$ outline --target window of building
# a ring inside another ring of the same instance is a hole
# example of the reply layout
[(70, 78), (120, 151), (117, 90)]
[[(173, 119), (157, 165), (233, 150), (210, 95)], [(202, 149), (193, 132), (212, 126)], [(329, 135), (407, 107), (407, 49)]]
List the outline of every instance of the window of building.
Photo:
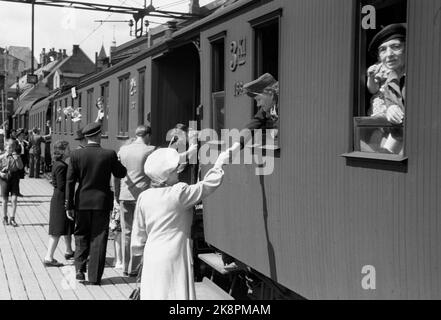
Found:
[(95, 104), (93, 97), (94, 93), (94, 91), (93, 89), (89, 89), (87, 92), (86, 113), (86, 122), (85, 124), (91, 123), (93, 121), (92, 118), (92, 111)]
[(139, 70), (138, 91), (138, 125), (144, 125), (146, 121), (145, 116), (145, 68), (143, 68)]
[(129, 79), (130, 73), (119, 78), (118, 101), (118, 136), (128, 136), (129, 120)]
[[(357, 10), (356, 58), (354, 71), (356, 86), (354, 97), (354, 134), (353, 153), (347, 154), (350, 156), (375, 159), (400, 161), (405, 160), (405, 146), (404, 87), (406, 72), (406, 39), (390, 38), (386, 37), (383, 42), (378, 43), (369, 50), (369, 45), (376, 35), (384, 28), (394, 24), (405, 24), (407, 20), (407, 0), (359, 0)], [(368, 13), (375, 13), (375, 21), (368, 20)], [(371, 29), (373, 23), (375, 23), (375, 29)]]
[(225, 119), (226, 115), (225, 108), (225, 39), (226, 33), (224, 32), (209, 39), (211, 44), (211, 128), (216, 131), (219, 139), (221, 139), (221, 130), (225, 128)]
[[(254, 80), (266, 73), (271, 74), (278, 82), (279, 76), (280, 28), (280, 23), (282, 11), (278, 10), (249, 22), (253, 28), (254, 34)], [(270, 109), (274, 114), (263, 132), (262, 142), (255, 141), (256, 144), (260, 144), (263, 149), (279, 150), (280, 146), (279, 139), (279, 127), (280, 121), (278, 120), (283, 112), (280, 108), (278, 101), (279, 91), (274, 96), (274, 106)], [(253, 115), (260, 110), (255, 100), (253, 102)]]
[(108, 124), (109, 104), (109, 82), (107, 82), (101, 85), (101, 97), (103, 97), (104, 101), (104, 116), (102, 120), (102, 134), (103, 136), (107, 136), (108, 132)]

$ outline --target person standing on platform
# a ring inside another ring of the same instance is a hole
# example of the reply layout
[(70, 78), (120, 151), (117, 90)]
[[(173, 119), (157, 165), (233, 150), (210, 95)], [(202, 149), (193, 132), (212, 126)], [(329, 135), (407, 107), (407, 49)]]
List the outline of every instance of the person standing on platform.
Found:
[[(84, 148), (76, 150), (71, 153), (70, 162), (68, 166), (65, 208), (69, 217), (73, 218), (76, 212), (75, 220), (76, 224), (74, 232), (75, 240), (75, 263), (77, 280), (85, 280), (85, 275), (88, 255), (89, 256), (88, 273), (88, 283), (92, 285), (100, 285), (101, 280), (104, 269), (109, 226), (110, 212), (112, 210), (114, 197), (111, 191), (110, 184), (111, 175), (120, 178), (125, 177), (127, 170), (120, 162), (115, 151), (104, 149), (100, 146), (101, 138), (101, 125), (97, 123), (92, 123), (85, 126), (82, 132), (88, 142)], [(76, 181), (79, 185), (75, 193)]]
[(194, 205), (214, 192), (221, 184), (224, 173), (221, 167), (229, 161), (228, 153), (221, 153), (212, 169), (208, 171), (203, 180), (195, 184), (191, 185), (178, 181), (178, 174), (180, 155), (174, 148), (162, 148), (155, 151), (147, 158), (144, 168), (146, 174), (151, 180), (151, 187), (140, 194), (136, 205), (131, 244), (133, 253), (144, 257), (141, 280), (140, 295), (140, 300), (192, 300), (196, 299), (193, 271), (193, 261), (191, 243), (191, 229)]
[[(3, 219), (3, 224), (6, 225), (18, 226), (15, 220), (15, 216), (17, 207), (17, 198), (19, 191), (19, 172), (23, 167), (23, 165), (20, 157), (17, 153), (17, 141), (11, 139), (6, 142), (5, 151), (0, 157), (0, 185), (4, 218)], [(7, 211), (8, 205), (9, 195), (11, 195), (12, 212), (11, 217), (9, 220)]]
[(50, 207), (49, 230), (49, 240), (47, 253), (44, 259), (44, 265), (48, 267), (58, 267), (63, 265), (54, 259), (54, 253), (59, 241), (60, 236), (64, 236), (66, 248), (65, 259), (68, 260), (74, 258), (74, 253), (71, 245), (74, 228), (74, 222), (72, 218), (67, 216), (64, 208), (66, 185), (66, 177), (68, 165), (65, 161), (69, 156), (70, 150), (68, 141), (57, 141), (54, 145), (54, 163), (52, 169), (52, 183), (54, 187), (54, 192), (51, 201)]
[(122, 246), (122, 251), (123, 273), (127, 276), (136, 276), (136, 272), (141, 258), (133, 255), (130, 247), (134, 212), (138, 195), (149, 187), (150, 179), (144, 174), (144, 165), (147, 158), (156, 148), (150, 145), (151, 128), (147, 126), (141, 125), (137, 127), (135, 132), (136, 140), (130, 144), (121, 147), (118, 156), (121, 162), (127, 169), (127, 176), (121, 180), (115, 178), (115, 200), (119, 203), (121, 212)]
[(40, 173), (41, 145), (43, 142), (44, 144), (44, 138), (40, 135), (40, 131), (37, 127), (33, 129), (33, 134), (30, 140), (30, 149), (29, 153), (30, 161), (30, 168), (29, 177), (32, 178), (39, 178)]

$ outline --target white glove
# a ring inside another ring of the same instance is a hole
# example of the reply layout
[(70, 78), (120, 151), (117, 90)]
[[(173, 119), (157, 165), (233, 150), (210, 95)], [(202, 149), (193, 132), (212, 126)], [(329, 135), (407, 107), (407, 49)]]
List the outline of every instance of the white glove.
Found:
[(386, 117), (388, 121), (394, 124), (401, 124), (403, 121), (404, 117), (404, 113), (398, 105), (391, 105), (386, 111)]

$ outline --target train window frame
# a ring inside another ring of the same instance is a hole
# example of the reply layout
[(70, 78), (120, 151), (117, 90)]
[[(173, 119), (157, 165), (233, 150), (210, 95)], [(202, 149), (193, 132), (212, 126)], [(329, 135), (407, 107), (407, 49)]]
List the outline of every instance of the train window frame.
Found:
[(94, 88), (91, 88), (86, 91), (86, 125), (92, 122), (92, 113), (94, 102)]
[(138, 120), (138, 125), (146, 125), (144, 117), (145, 117), (145, 98), (146, 72), (146, 68), (145, 66), (143, 67), (138, 69), (138, 100), (137, 112)]
[(104, 114), (102, 122), (102, 132), (101, 137), (105, 139), (109, 138), (108, 137), (108, 124), (109, 104), (109, 92), (110, 88), (109, 81), (106, 81), (100, 85), (100, 91), (101, 95), (100, 96), (104, 98)]
[[(377, 29), (370, 31), (364, 30), (361, 23), (362, 17), (362, 8), (367, 5), (373, 4), (373, 0), (357, 0), (355, 6), (355, 11), (353, 24), (354, 28), (353, 45), (354, 58), (353, 63), (353, 77), (354, 81), (353, 96), (353, 105), (351, 121), (352, 129), (351, 144), (348, 152), (341, 155), (349, 160), (347, 164), (359, 164), (358, 161), (367, 162), (374, 162), (395, 164), (400, 167), (407, 165), (408, 156), (406, 150), (406, 131), (407, 115), (405, 111), (402, 125), (395, 126), (387, 122), (368, 115), (368, 100), (371, 96), (367, 88), (367, 68), (374, 62), (367, 51), (368, 43), (372, 38), (373, 35), (379, 32), (378, 27), (388, 25), (394, 23), (407, 23), (409, 20), (409, 0), (385, 0), (380, 4), (376, 4), (376, 19)], [(376, 150), (376, 144), (365, 143), (361, 137), (361, 131), (369, 132), (370, 129), (373, 134), (379, 130), (387, 134), (387, 132), (402, 131), (402, 133), (397, 140), (390, 132), (387, 138), (383, 137)], [(397, 13), (395, 17), (387, 17), (388, 20), (383, 19), (379, 21), (378, 14), (378, 10), (391, 10), (394, 6), (399, 6), (404, 13)], [(391, 152), (386, 154), (382, 145), (384, 141), (384, 146), (389, 145), (394, 146), (401, 143), (400, 148), (396, 148), (395, 153), (392, 147), (387, 149)], [(406, 54), (405, 63), (407, 66), (408, 56), (408, 35), (407, 33), (405, 50)], [(366, 34), (371, 31), (370, 37)], [(365, 146), (361, 147), (362, 141)]]
[(129, 139), (129, 119), (130, 91), (129, 93), (130, 87), (129, 83), (130, 79), (130, 72), (125, 74), (118, 77), (118, 122), (117, 135), (117, 139)]
[[(210, 44), (210, 127), (215, 130), (218, 136), (218, 140), (222, 142), (222, 137), (221, 135), (222, 129), (225, 129), (226, 119), (225, 89), (226, 85), (225, 81), (226, 77), (225, 58), (226, 60), (226, 41), (227, 33), (225, 30), (207, 38)], [(222, 101), (223, 107), (223, 121), (219, 122), (218, 111), (218, 105), (219, 101)], [(222, 56), (219, 56), (222, 50), (218, 50), (218, 46), (223, 46), (223, 62), (221, 63)], [(218, 124), (223, 122), (223, 127), (218, 125)]]
[[(264, 73), (269, 72), (279, 81), (281, 68), (281, 44), (283, 8), (279, 8), (263, 15), (248, 21), (252, 30), (252, 39), (253, 79), (256, 79)], [(262, 56), (264, 55), (262, 41), (263, 34), (262, 33), (262, 29), (272, 26), (277, 24), (277, 66), (274, 68), (277, 73), (271, 72), (263, 66), (263, 60)], [(265, 143), (260, 145), (252, 144), (252, 148), (259, 148), (264, 151), (269, 149), (274, 150), (274, 157), (280, 158), (281, 143), (280, 134), (280, 119), (277, 129), (279, 133), (274, 145), (268, 145)], [(259, 111), (254, 98), (251, 102), (251, 118)], [(281, 115), (280, 100), (280, 91), (278, 104), (279, 108), (279, 120)]]

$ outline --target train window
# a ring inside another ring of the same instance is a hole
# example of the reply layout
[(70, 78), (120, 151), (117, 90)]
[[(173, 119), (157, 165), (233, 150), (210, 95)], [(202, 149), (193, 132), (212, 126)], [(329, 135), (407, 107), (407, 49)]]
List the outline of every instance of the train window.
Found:
[(92, 109), (94, 105), (94, 98), (93, 100), (94, 91), (93, 89), (89, 89), (87, 92), (86, 111), (86, 124), (92, 122)]
[[(280, 33), (280, 21), (282, 12), (280, 9), (251, 21), (250, 22), (254, 32), (254, 77), (255, 79), (264, 74), (269, 72), (277, 81), (279, 77), (279, 63), (280, 41), (279, 37)], [(280, 109), (278, 103), (278, 85), (276, 85), (277, 89), (276, 97), (274, 101), (275, 105), (274, 112), (274, 120), (269, 121), (261, 143), (257, 142), (264, 149), (279, 150), (279, 123)], [(255, 100), (253, 100), (253, 115), (259, 111)], [(277, 152), (274, 154), (278, 157), (280, 153)]]
[(122, 137), (128, 136), (129, 121), (128, 116), (129, 118), (129, 81), (130, 73), (119, 78), (119, 86), (118, 93), (119, 91), (118, 100), (118, 135)]
[(211, 126), (217, 133), (219, 139), (221, 139), (221, 129), (225, 129), (225, 35), (225, 31), (219, 35), (210, 38), (211, 48)]
[(138, 125), (142, 125), (146, 122), (144, 116), (145, 118), (145, 68), (143, 68), (138, 71), (139, 72), (138, 77), (139, 77), (138, 82)]
[(108, 132), (108, 121), (109, 105), (108, 107), (109, 99), (109, 82), (107, 82), (102, 85), (101, 86), (101, 97), (103, 97), (104, 101), (104, 116), (102, 122), (102, 134), (103, 136), (107, 136)]
[[(74, 122), (71, 120), (73, 119), (71, 115), (70, 117), (70, 134), (73, 135), (74, 126)], [(74, 99), (75, 98), (71, 97), (71, 107), (74, 108)]]
[[(78, 107), (79, 113), (83, 116), (81, 113), (82, 109), (82, 94), (80, 91), (78, 94)], [(81, 127), (81, 120), (77, 122), (77, 129), (75, 130), (79, 130)], [(81, 116), (80, 120), (82, 118)]]
[[(64, 134), (67, 134), (67, 115), (63, 113), (63, 122)], [(64, 108), (67, 108), (68, 106), (68, 98), (65, 98), (64, 103)]]
[(354, 104), (354, 151), (362, 157), (401, 161), (405, 159), (404, 145), (405, 98), (404, 91), (406, 72), (406, 38), (407, 0), (358, 0), (358, 7), (357, 30), (355, 77), (357, 83)]

